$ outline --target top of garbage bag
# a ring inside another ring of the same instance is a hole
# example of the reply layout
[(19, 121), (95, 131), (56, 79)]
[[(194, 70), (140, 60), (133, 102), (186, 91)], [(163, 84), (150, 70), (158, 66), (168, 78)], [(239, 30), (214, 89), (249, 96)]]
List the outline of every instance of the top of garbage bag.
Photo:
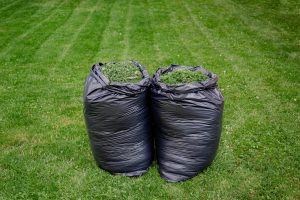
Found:
[[(176, 93), (186, 93), (195, 92), (199, 90), (203, 90), (212, 89), (217, 87), (218, 76), (200, 66), (193, 67), (189, 66), (185, 66), (173, 64), (166, 68), (159, 68), (156, 72), (153, 79), (152, 83), (155, 89), (161, 90), (165, 92)], [(207, 80), (201, 81), (188, 83), (168, 84), (161, 82), (160, 79), (161, 75), (171, 72), (179, 69), (188, 69), (194, 71), (200, 71), (209, 78), (205, 79)]]

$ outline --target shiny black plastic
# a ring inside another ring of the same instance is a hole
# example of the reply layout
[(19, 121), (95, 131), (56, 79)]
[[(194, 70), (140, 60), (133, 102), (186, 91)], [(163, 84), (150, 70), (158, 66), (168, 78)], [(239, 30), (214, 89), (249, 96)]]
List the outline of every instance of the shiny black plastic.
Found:
[[(214, 74), (201, 67), (188, 67), (176, 65), (172, 65), (168, 68), (159, 68), (153, 78), (151, 90), (152, 112), (154, 120), (156, 143), (156, 151), (160, 175), (168, 181), (173, 182), (183, 181), (192, 178), (211, 164), (216, 154), (218, 147), (221, 131), (221, 125), (224, 101), (223, 97), (217, 87), (217, 83), (218, 77)], [(180, 68), (188, 68), (195, 71), (201, 71), (209, 77), (207, 81), (185, 84), (180, 84), (168, 85), (160, 82), (160, 76), (164, 74)]]
[(127, 176), (140, 176), (146, 172), (152, 161), (152, 139), (150, 129), (150, 112), (148, 104), (148, 89), (151, 82), (150, 76), (144, 67), (138, 63), (133, 61), (133, 62), (140, 70), (144, 78), (139, 83), (110, 83), (101, 71), (102, 63), (96, 64), (92, 67), (90, 74), (86, 80), (84, 94), (84, 114), (89, 137), (92, 151), (97, 164), (101, 168), (106, 170), (112, 173)]

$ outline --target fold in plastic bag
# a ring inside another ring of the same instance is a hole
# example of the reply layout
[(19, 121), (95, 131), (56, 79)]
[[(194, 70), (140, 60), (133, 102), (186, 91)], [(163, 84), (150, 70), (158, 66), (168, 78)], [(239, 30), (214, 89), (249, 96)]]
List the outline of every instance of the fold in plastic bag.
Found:
[[(164, 68), (158, 69), (153, 79), (151, 90), (152, 112), (154, 120), (156, 143), (156, 150), (159, 167), (159, 171), (162, 177), (168, 181), (174, 182), (187, 180), (195, 176), (201, 171), (209, 166), (213, 160), (216, 154), (220, 137), (222, 116), (224, 101), (220, 91), (218, 90), (217, 85), (218, 77), (210, 72), (201, 67), (187, 67), (176, 65), (172, 65), (168, 68)], [(188, 68), (195, 71), (201, 71), (209, 77), (206, 81), (186, 84), (176, 84), (168, 85), (160, 82), (160, 76), (164, 74), (180, 68)]]
[(139, 68), (144, 78), (139, 83), (109, 83), (109, 80), (101, 73), (102, 63), (96, 64), (92, 67), (90, 74), (87, 78), (85, 85), (84, 96), (84, 114), (89, 137), (92, 151), (97, 164), (101, 168), (106, 170), (114, 174), (118, 174), (128, 176), (139, 176), (146, 172), (152, 161), (152, 142), (149, 119), (150, 113), (148, 103), (148, 93), (147, 91), (151, 81), (148, 73), (144, 67), (138, 63), (133, 61), (133, 64)]

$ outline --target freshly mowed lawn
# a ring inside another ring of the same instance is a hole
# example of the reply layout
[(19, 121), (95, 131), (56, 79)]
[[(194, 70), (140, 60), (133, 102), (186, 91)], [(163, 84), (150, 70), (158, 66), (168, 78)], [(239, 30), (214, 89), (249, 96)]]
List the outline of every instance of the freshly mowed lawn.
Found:
[[(300, 5), (296, 1), (246, 1), (232, 0), (196, 1), (192, 0), (180, 1), (141, 1), (49, 0), (0, 0), (0, 177), (0, 199), (181, 199), (300, 199), (300, 56), (299, 21)], [(158, 166), (154, 163), (147, 174), (138, 178), (132, 178), (113, 176), (97, 168), (92, 157), (83, 117), (82, 104), (83, 84), (92, 64), (98, 61), (109, 61), (116, 59), (134, 59), (145, 65), (152, 75), (158, 67), (170, 64), (201, 65), (220, 76), (219, 85), (225, 98), (225, 105), (222, 136), (218, 154), (212, 166), (192, 180), (180, 183), (166, 183), (159, 175), (157, 171)]]

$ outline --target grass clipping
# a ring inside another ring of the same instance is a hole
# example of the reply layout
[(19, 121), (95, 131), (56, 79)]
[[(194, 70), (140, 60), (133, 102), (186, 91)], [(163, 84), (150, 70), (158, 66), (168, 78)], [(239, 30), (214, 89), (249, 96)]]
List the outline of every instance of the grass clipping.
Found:
[(108, 78), (110, 82), (127, 83), (136, 83), (140, 81), (143, 77), (141, 72), (140, 69), (131, 62), (127, 61), (122, 61), (124, 62), (115, 62), (107, 63), (102, 67), (102, 71), (104, 75)]
[(187, 69), (178, 69), (164, 74), (163, 73), (160, 77), (160, 82), (167, 84), (185, 84), (189, 83), (198, 82), (204, 81), (208, 79), (208, 76), (203, 74), (201, 71), (194, 71)]

